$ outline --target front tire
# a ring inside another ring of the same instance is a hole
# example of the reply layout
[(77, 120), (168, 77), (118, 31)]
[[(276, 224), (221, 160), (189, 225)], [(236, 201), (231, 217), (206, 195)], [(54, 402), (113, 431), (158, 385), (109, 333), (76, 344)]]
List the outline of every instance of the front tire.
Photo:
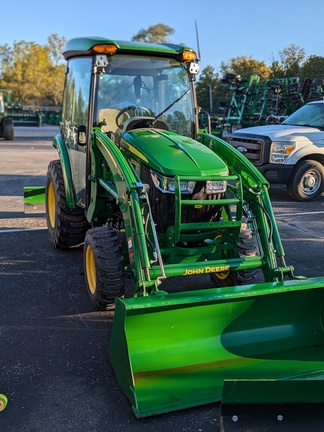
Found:
[(291, 198), (297, 201), (311, 201), (315, 199), (321, 195), (323, 191), (324, 185), (324, 169), (323, 165), (319, 162), (314, 160), (305, 160), (296, 165), (290, 176), (287, 186), (288, 193)]
[(51, 243), (56, 248), (66, 249), (80, 245), (84, 242), (85, 234), (89, 227), (88, 221), (85, 216), (84, 210), (80, 208), (70, 209), (67, 204), (61, 164), (59, 160), (49, 162), (48, 170), (46, 180), (46, 215), (47, 225)]
[(88, 230), (85, 238), (84, 249), (84, 266), (87, 292), (93, 305), (96, 310), (106, 310), (114, 301), (116, 297), (122, 297), (125, 292), (125, 273), (124, 269), (122, 248), (116, 231), (111, 228), (103, 227), (98, 227)]

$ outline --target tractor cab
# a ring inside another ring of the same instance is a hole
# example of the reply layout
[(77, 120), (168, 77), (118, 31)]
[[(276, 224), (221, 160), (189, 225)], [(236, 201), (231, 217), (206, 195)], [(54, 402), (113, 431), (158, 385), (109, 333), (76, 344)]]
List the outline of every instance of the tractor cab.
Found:
[(144, 128), (157, 128), (194, 138), (197, 134), (197, 111), (195, 90), (193, 84), (195, 76), (199, 71), (196, 55), (191, 49), (183, 47), (175, 51), (172, 45), (151, 45), (151, 54), (141, 53), (142, 44), (106, 41), (81, 52), (76, 50), (78, 39), (68, 42), (64, 55), (68, 62), (63, 108), (63, 119), (62, 132), (65, 138), (69, 138), (71, 146), (85, 144), (85, 132), (98, 127), (119, 145), (123, 132), (133, 129)]
[[(74, 194), (78, 205), (86, 206), (86, 179), (83, 166), (89, 165), (90, 152), (91, 131), (100, 131), (107, 135), (120, 148), (129, 149), (129, 143), (122, 139), (124, 133), (136, 129), (157, 129), (195, 139), (198, 131), (198, 121), (194, 80), (199, 68), (194, 50), (181, 46), (156, 44), (145, 45), (136, 43), (105, 40), (82, 39), (83, 49), (79, 48), (80, 40), (74, 39), (68, 42), (64, 54), (67, 62), (62, 118), (61, 133), (68, 150), (74, 185)], [(149, 46), (150, 54), (146, 53)]]

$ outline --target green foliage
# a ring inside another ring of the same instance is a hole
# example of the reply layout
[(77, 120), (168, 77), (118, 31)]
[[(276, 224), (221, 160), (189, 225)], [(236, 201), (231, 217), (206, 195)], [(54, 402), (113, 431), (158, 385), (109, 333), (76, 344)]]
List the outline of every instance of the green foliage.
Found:
[(202, 70), (199, 80), (197, 83), (197, 98), (200, 106), (203, 111), (213, 112), (214, 108), (214, 103), (216, 96), (217, 90), (219, 85), (219, 81), (220, 81), (218, 76), (215, 72), (213, 67), (209, 65)]
[(282, 68), (286, 77), (296, 77), (299, 75), (300, 69), (302, 63), (306, 57), (306, 53), (304, 49), (294, 44), (291, 44), (286, 48), (279, 52)]
[(324, 79), (324, 57), (313, 55), (306, 60), (300, 69), (300, 77), (302, 80), (318, 78)]
[(141, 29), (137, 34), (133, 36), (132, 41), (140, 42), (153, 43), (162, 43), (167, 42), (168, 36), (172, 35), (175, 31), (174, 29), (164, 24), (159, 23), (159, 24), (148, 27), (148, 29)]
[(272, 62), (271, 67), (270, 65), (271, 70), (270, 74), (270, 78), (281, 78), (285, 76), (285, 73), (282, 66), (280, 65), (278, 61), (273, 59)]
[(60, 106), (62, 102), (64, 79), (64, 69), (62, 51), (66, 40), (55, 35), (50, 35), (48, 39), (48, 45), (42, 46), (34, 42), (29, 42), (23, 41), (15, 42), (12, 48), (7, 45), (0, 46), (0, 50), (6, 53), (2, 60), (1, 77), (0, 81), (1, 87), (10, 90), (12, 94), (13, 102), (25, 105), (49, 105)]
[(252, 56), (239, 56), (241, 57), (232, 58), (228, 64), (221, 62), (221, 70), (225, 73), (233, 73), (241, 76), (258, 75), (263, 78), (267, 78), (271, 72), (270, 67), (266, 65), (265, 61), (258, 61), (252, 58)]

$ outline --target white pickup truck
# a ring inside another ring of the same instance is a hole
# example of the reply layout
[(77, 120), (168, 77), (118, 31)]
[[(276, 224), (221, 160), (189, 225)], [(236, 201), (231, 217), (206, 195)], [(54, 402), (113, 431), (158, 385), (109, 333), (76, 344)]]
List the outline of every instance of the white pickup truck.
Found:
[(309, 201), (313, 200), (322, 194), (324, 187), (324, 100), (309, 103), (300, 108), (278, 125), (259, 126), (239, 129), (229, 135), (228, 142), (235, 147), (247, 157), (260, 171), (270, 183), (285, 183), (289, 194), (292, 199), (300, 201)]

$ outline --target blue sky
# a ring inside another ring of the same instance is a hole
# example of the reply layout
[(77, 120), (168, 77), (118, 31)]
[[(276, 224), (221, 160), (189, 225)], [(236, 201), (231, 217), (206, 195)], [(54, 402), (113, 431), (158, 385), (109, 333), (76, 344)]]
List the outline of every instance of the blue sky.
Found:
[(324, 46), (321, 35), (321, 21), (324, 16), (324, 0), (305, 1), (299, 0), (251, 0), (247, 2), (240, 0), (200, 0), (196, 2), (179, 0), (164, 0), (156, 1), (140, 0), (136, 1), (126, 0), (117, 1), (109, 0), (65, 0), (43, 1), (31, 0), (25, 1), (17, 0), (12, 2), (5, 1), (1, 6), (0, 46), (8, 43), (11, 47), (14, 41), (24, 40), (28, 42), (32, 41), (44, 45), (50, 34), (57, 34), (68, 39), (80, 36), (102, 36), (114, 39), (129, 40), (141, 30), (162, 22), (175, 30), (169, 42), (183, 43), (196, 49), (195, 20), (198, 24), (201, 56), (201, 69), (210, 64), (217, 71), (222, 61), (227, 62), (235, 56), (250, 55), (255, 59), (270, 64), (273, 58), (279, 60), (279, 52), (293, 43), (305, 49), (307, 56), (313, 55), (324, 56)]

